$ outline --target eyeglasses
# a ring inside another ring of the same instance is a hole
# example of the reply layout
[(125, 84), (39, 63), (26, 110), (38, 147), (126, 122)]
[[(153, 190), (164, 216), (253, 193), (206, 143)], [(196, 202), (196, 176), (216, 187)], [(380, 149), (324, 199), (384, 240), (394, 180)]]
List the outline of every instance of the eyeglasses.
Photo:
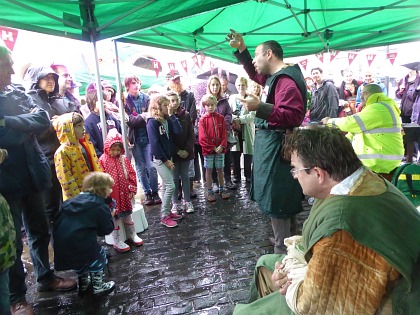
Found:
[(299, 172), (304, 170), (308, 170), (312, 169), (310, 167), (306, 167), (306, 168), (297, 169), (293, 168), (290, 171), (290, 172), (292, 176), (292, 177), (296, 177)]

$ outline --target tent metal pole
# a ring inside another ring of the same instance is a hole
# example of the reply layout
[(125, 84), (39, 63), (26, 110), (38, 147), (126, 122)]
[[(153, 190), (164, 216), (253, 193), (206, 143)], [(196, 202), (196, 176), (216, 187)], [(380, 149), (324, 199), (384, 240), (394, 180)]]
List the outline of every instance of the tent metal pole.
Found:
[(90, 34), (90, 39), (92, 43), (94, 52), (95, 59), (96, 75), (96, 87), (98, 98), (100, 105), (99, 109), (101, 125), (102, 129), (102, 135), (104, 143), (105, 143), (107, 132), (106, 118), (105, 113), (103, 95), (100, 75), (98, 57), (97, 51), (96, 42), (94, 38), (93, 33)]
[(121, 119), (121, 127), (123, 142), (124, 149), (127, 156), (131, 156), (129, 154), (128, 148), (129, 150), (127, 131), (128, 127), (125, 120), (125, 114), (124, 105), (122, 101), (122, 92), (121, 87), (122, 87), (120, 75), (119, 61), (118, 54), (117, 41), (113, 39), (114, 47), (115, 62), (116, 80), (116, 85), (117, 97), (119, 108), (119, 112)]

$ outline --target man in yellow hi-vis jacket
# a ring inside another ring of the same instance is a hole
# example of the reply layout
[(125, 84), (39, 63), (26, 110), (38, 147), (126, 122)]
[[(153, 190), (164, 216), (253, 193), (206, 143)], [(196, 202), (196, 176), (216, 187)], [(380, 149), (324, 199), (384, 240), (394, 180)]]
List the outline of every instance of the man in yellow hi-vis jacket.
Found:
[(340, 118), (325, 118), (321, 121), (327, 125), (337, 127), (344, 132), (348, 132), (348, 136), (358, 157), (362, 162), (366, 166), (377, 173), (381, 173), (386, 178), (390, 180), (393, 170), (400, 165), (404, 152), (403, 138), (401, 132), (402, 124), (400, 116), (400, 110), (394, 101), (383, 93), (381, 87), (376, 84), (368, 84), (363, 87), (362, 94), (362, 111), (354, 115)]

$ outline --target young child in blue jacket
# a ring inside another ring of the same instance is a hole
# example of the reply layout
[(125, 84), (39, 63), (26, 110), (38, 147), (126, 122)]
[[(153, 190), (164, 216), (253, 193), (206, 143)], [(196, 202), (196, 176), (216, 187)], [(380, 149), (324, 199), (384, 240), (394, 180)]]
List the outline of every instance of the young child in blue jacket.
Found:
[(171, 207), (171, 201), (175, 186), (172, 175), (174, 164), (172, 161), (172, 154), (173, 150), (171, 138), (173, 134), (178, 134), (182, 133), (182, 128), (177, 118), (174, 114), (173, 109), (169, 107), (169, 99), (163, 95), (156, 95), (151, 100), (149, 106), (149, 116), (147, 120), (147, 129), (151, 150), (152, 160), (155, 167), (162, 180), (162, 187), (163, 199), (161, 211), (161, 224), (167, 227), (176, 227), (177, 223), (174, 221), (181, 219), (181, 215), (170, 211)]
[(79, 295), (83, 295), (89, 292), (92, 287), (94, 296), (99, 296), (107, 294), (113, 291), (115, 287), (114, 281), (104, 282), (104, 270), (107, 260), (104, 250), (97, 242), (97, 236), (104, 236), (110, 234), (114, 229), (112, 208), (109, 204), (113, 204), (112, 199), (108, 198), (111, 192), (114, 182), (110, 174), (99, 172), (91, 172), (83, 179), (82, 192), (73, 198), (66, 200), (62, 205), (54, 220), (54, 257), (56, 270), (75, 270), (78, 275), (79, 281)]

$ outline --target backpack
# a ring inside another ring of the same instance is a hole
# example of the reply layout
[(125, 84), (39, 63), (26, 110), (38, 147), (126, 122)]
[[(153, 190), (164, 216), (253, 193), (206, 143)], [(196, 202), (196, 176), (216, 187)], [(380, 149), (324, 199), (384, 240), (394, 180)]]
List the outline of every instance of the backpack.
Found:
[(392, 180), (392, 184), (398, 188), (414, 205), (416, 207), (420, 206), (420, 164), (407, 163), (400, 166), (395, 170)]

